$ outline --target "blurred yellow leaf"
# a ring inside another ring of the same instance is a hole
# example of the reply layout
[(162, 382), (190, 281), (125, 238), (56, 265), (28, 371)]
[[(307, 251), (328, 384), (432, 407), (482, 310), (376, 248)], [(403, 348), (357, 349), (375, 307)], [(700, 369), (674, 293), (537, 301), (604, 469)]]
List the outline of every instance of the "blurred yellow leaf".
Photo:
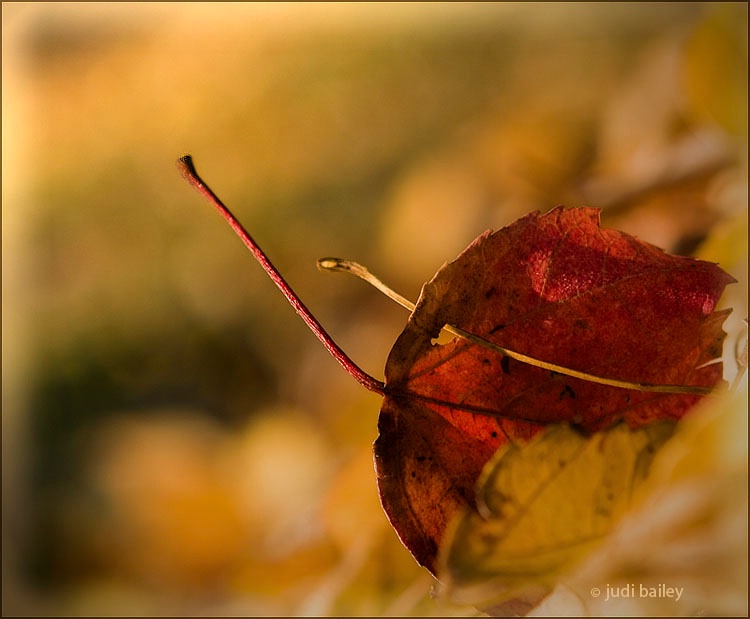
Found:
[(585, 556), (612, 528), (629, 507), (634, 490), (645, 477), (656, 449), (672, 434), (674, 423), (657, 422), (633, 431), (622, 425), (586, 438), (567, 425), (553, 426), (524, 446), (514, 445), (500, 451), (485, 468), (478, 489), (478, 511), (466, 511), (458, 520), (443, 549), (439, 574), (453, 600), (494, 608), (493, 612), (526, 612), (548, 593), (564, 569)]
[(696, 253), (696, 257), (721, 264), (730, 267), (742, 261), (747, 261), (748, 251), (748, 218), (747, 209), (745, 211), (734, 217), (723, 222), (715, 227)]
[(691, 111), (699, 118), (714, 121), (727, 130), (738, 135), (747, 136), (747, 74), (748, 70), (747, 7), (746, 3), (724, 3), (709, 13), (707, 17), (694, 32), (687, 45), (684, 75), (686, 90)]
[[(640, 486), (632, 509), (601, 546), (569, 574), (564, 576), (560, 585), (533, 611), (532, 615), (599, 616), (747, 616), (748, 602), (747, 518), (748, 512), (747, 443), (747, 380), (746, 376), (736, 391), (706, 400), (700, 408), (679, 423), (673, 436), (655, 458), (647, 481)], [(683, 590), (680, 596), (640, 596), (641, 585), (647, 588), (669, 586)], [(629, 585), (640, 594), (628, 597), (613, 597), (611, 592)]]

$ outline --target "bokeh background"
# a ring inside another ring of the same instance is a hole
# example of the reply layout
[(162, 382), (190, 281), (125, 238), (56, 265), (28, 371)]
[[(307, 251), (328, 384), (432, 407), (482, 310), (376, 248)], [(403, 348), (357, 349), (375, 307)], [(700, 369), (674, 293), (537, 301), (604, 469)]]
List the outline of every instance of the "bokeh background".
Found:
[(315, 259), (331, 255), (358, 260), (407, 297), (416, 299), (422, 283), (485, 229), (499, 227), (530, 211), (562, 205), (602, 207), (604, 222), (672, 251), (716, 260), (739, 280), (723, 302), (736, 310), (726, 326), (731, 344), (740, 336), (747, 311), (747, 5), (743, 3), (472, 3), (442, 4), (3, 3), (3, 412), (3, 614), (51, 615), (472, 615), (477, 611), (433, 595), (433, 581), (402, 548), (379, 507), (370, 450), (380, 401), (345, 374), (307, 330), (226, 225), (181, 179), (175, 158), (190, 152), (200, 173), (242, 220), (336, 341), (376, 378), (408, 315), (359, 280), (317, 272)]

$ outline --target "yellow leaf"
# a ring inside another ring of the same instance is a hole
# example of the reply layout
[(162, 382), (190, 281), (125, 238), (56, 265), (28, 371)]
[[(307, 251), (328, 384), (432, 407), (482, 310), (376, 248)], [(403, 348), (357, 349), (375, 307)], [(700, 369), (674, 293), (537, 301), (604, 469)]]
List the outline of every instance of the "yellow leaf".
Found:
[(743, 3), (723, 3), (711, 11), (691, 36), (686, 48), (684, 78), (689, 110), (693, 115), (702, 120), (712, 120), (728, 131), (740, 136), (747, 136), (747, 73), (748, 69), (747, 58), (748, 53), (747, 32), (747, 5)]
[(674, 427), (673, 422), (657, 422), (636, 430), (620, 425), (588, 437), (565, 425), (552, 426), (526, 445), (513, 445), (499, 451), (485, 468), (478, 487), (478, 511), (467, 511), (457, 519), (442, 549), (439, 575), (453, 601), (494, 607), (493, 612), (525, 612), (541, 600), (552, 588), (562, 572), (591, 551), (629, 508), (634, 490), (646, 476), (654, 453), (670, 436)]
[[(680, 421), (673, 436), (654, 459), (647, 481), (640, 486), (632, 508), (602, 544), (578, 566), (562, 577), (557, 589), (532, 613), (537, 616), (748, 616), (748, 568), (747, 383), (746, 375), (736, 391), (706, 399), (700, 408)], [(629, 589), (632, 595), (621, 595)]]
[(738, 214), (728, 219), (722, 221), (712, 229), (710, 233), (698, 249), (695, 255), (697, 258), (722, 264), (725, 270), (746, 261), (748, 256), (748, 215), (746, 207)]

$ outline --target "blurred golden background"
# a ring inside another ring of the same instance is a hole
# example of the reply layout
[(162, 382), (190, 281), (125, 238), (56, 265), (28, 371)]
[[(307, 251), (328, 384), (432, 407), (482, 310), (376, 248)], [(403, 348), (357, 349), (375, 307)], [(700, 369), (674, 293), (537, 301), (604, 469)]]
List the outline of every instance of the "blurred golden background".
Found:
[(316, 258), (333, 255), (362, 262), (402, 294), (415, 300), (423, 282), (487, 228), (499, 228), (531, 210), (584, 205), (604, 208), (603, 221), (674, 252), (715, 260), (738, 279), (723, 304), (737, 308), (726, 327), (733, 342), (747, 313), (747, 5), (743, 3), (409, 3), (405, 4), (3, 3), (3, 615), (472, 615), (477, 611), (431, 596), (432, 581), (401, 546), (379, 507), (371, 455), (380, 401), (345, 374), (307, 330), (223, 221), (180, 179), (176, 158), (190, 152), (201, 175), (235, 212), (337, 342), (366, 370), (380, 379), (386, 356), (407, 318), (404, 311), (359, 281), (316, 271)]

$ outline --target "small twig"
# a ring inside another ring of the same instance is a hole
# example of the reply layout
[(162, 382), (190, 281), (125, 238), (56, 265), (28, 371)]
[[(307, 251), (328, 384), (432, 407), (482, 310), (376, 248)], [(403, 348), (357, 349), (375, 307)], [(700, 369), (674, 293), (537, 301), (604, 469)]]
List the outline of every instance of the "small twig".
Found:
[(199, 176), (196, 171), (190, 155), (186, 155), (178, 159), (178, 166), (186, 180), (207, 199), (229, 224), (284, 295), (292, 306), (329, 352), (341, 365), (348, 373), (367, 389), (381, 395), (385, 395), (385, 384), (364, 371), (335, 343), (331, 337), (303, 303), (250, 235), (231, 212)]

